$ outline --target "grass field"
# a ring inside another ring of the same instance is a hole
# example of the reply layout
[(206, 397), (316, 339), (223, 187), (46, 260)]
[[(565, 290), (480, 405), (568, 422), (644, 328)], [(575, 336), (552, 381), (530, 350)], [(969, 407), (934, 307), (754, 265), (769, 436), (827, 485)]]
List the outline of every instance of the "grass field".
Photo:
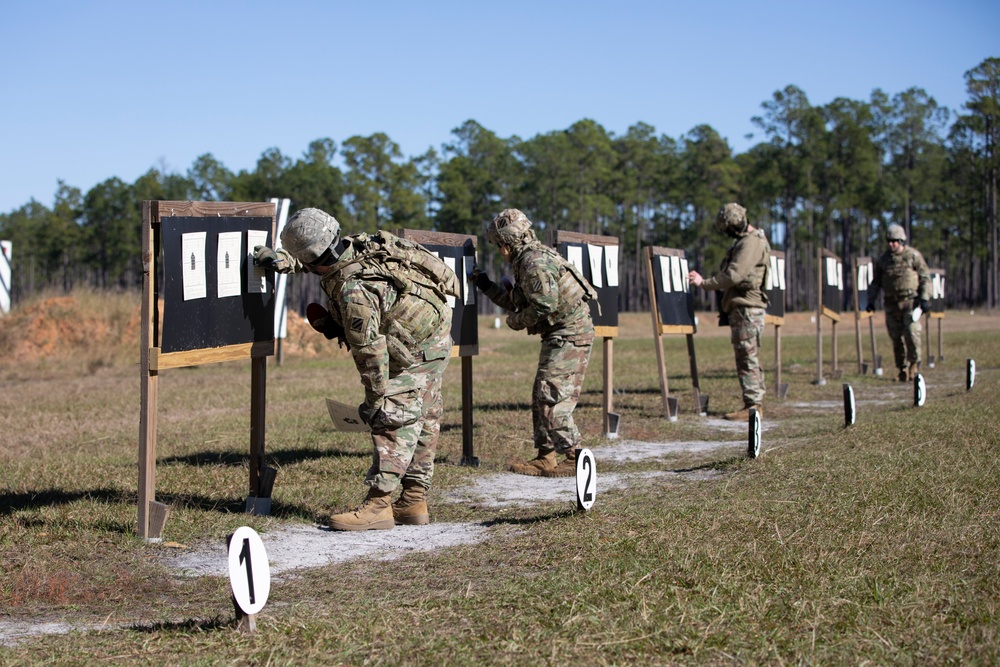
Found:
[[(691, 452), (646, 462), (602, 463), (602, 452), (628, 441), (742, 440), (742, 433), (717, 427), (717, 416), (740, 406), (728, 337), (709, 329), (695, 337), (701, 390), (710, 396), (710, 420), (695, 415), (684, 337), (663, 338), (672, 395), (680, 399), (680, 419), (664, 420), (648, 314), (625, 314), (614, 347), (614, 407), (621, 415), (621, 441), (602, 439), (601, 348), (596, 346), (577, 419), (602, 473), (636, 473), (632, 487), (603, 493), (589, 513), (578, 513), (570, 499), (499, 508), (444, 500), (446, 493), (503, 470), (511, 459), (531, 456), (529, 404), (538, 340), (481, 322), (480, 355), (474, 359), (475, 445), (481, 468), (461, 467), (460, 363), (452, 363), (445, 380), (446, 409), (431, 505), (434, 522), (485, 525), (488, 540), (386, 561), (364, 558), (300, 572), (276, 581), (252, 636), (236, 631), (226, 578), (178, 576), (164, 557), (224, 537), (243, 524), (265, 534), (357, 503), (370, 459), (367, 438), (333, 432), (322, 398), (358, 403), (362, 394), (351, 359), (333, 345), (321, 356), (291, 354), (268, 369), (267, 460), (278, 469), (270, 518), (242, 514), (247, 482), (250, 364), (236, 362), (163, 372), (159, 379), (157, 498), (172, 508), (161, 545), (135, 537), (139, 400), (138, 340), (93, 350), (83, 341), (69, 350), (0, 367), (0, 629), (58, 623), (70, 633), (38, 633), (0, 647), (0, 664), (298, 665), (303, 664), (429, 665), (834, 664), (997, 664), (1000, 660), (1000, 338), (997, 318), (951, 314), (945, 319), (945, 361), (926, 371), (928, 404), (914, 409), (910, 385), (858, 374), (852, 318), (837, 341), (844, 378), (816, 386), (816, 336), (804, 330), (782, 337), (783, 381), (789, 383), (788, 399), (765, 401), (764, 455), (754, 462), (732, 451)], [(853, 384), (860, 422), (844, 428), (841, 381)], [(132, 303), (101, 299), (106, 318), (122, 330)], [(0, 322), (0, 352), (13, 349), (22, 330)], [(965, 392), (965, 358), (977, 360), (976, 386)], [(774, 340), (769, 326), (762, 359), (771, 370)], [(645, 474), (697, 470), (714, 473), (700, 477)], [(82, 316), (67, 306), (59, 316), (78, 322)], [(888, 340), (879, 326), (879, 350), (888, 356)]]

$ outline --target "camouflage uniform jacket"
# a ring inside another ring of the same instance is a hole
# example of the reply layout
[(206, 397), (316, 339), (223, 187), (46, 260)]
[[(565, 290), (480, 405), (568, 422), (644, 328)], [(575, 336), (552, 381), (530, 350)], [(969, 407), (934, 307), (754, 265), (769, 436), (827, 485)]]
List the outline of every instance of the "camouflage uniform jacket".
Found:
[(888, 250), (883, 253), (875, 264), (873, 280), (869, 287), (869, 302), (874, 302), (881, 289), (885, 290), (886, 301), (895, 303), (912, 302), (916, 298), (929, 300), (931, 281), (929, 269), (921, 253), (910, 246), (904, 246), (900, 252), (894, 253)]
[(527, 328), (528, 334), (539, 334), (545, 337), (560, 336), (576, 342), (593, 340), (594, 329), (587, 300), (597, 295), (591, 286), (581, 283), (567, 261), (554, 250), (533, 239), (512, 249), (511, 262), (515, 285), (509, 294), (501, 285), (494, 283), (485, 293), (493, 303), (513, 313), (507, 320), (512, 329)]
[(768, 301), (764, 288), (769, 264), (770, 246), (762, 230), (756, 229), (737, 239), (729, 249), (720, 267), (720, 272), (714, 276), (704, 280), (702, 287), (707, 290), (723, 290), (721, 308), (722, 312), (729, 312), (732, 307), (743, 307), (766, 308)]
[[(322, 276), (320, 285), (328, 297), (331, 316), (342, 328), (366, 392), (366, 405), (377, 408), (381, 407), (389, 378), (423, 362), (450, 357), (452, 343), (450, 335), (452, 311), (441, 296), (433, 290), (415, 288), (405, 291), (398, 286), (398, 281), (375, 270), (358, 267), (355, 243), (366, 234), (346, 238), (350, 243), (328, 273)], [(420, 283), (421, 277), (415, 270), (411, 275), (403, 276), (413, 283)]]

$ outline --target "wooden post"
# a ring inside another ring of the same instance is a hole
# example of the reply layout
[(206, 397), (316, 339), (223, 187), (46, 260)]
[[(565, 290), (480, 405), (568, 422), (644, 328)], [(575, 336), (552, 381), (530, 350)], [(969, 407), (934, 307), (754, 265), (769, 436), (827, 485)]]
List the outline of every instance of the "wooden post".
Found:
[(611, 427), (609, 414), (613, 412), (613, 338), (604, 336), (603, 341), (603, 425), (605, 434), (611, 432)]
[(143, 218), (142, 235), (142, 262), (143, 268), (142, 287), (140, 349), (140, 421), (138, 451), (139, 478), (138, 483), (138, 536), (145, 539), (149, 537), (149, 505), (155, 498), (155, 482), (157, 398), (157, 371), (150, 369), (149, 350), (157, 345), (155, 338), (156, 326), (156, 285), (155, 262), (159, 249), (159, 224), (153, 222), (155, 202), (144, 201), (142, 211)]
[(463, 442), (461, 465), (479, 467), (479, 459), (474, 454), (473, 427), (473, 365), (471, 356), (462, 356), (461, 360), (462, 400), (462, 419), (463, 429), (462, 444)]
[(696, 413), (703, 416), (707, 413), (707, 401), (703, 402), (700, 389), (695, 351), (693, 334), (686, 334), (690, 370), (692, 378), (692, 383), (694, 395), (694, 405)]
[(669, 387), (662, 344), (661, 333), (662, 328), (657, 307), (655, 281), (652, 263), (653, 251), (651, 247), (646, 247), (646, 252), (648, 283), (651, 307), (651, 315), (658, 368), (664, 416), (669, 420), (672, 416), (668, 400), (669, 392)]
[(779, 400), (783, 400), (784, 398), (782, 387), (781, 338), (781, 325), (775, 325), (775, 386), (776, 394)]
[(864, 374), (863, 353), (862, 345), (861, 322), (860, 318), (856, 317), (855, 320), (856, 348), (858, 359), (858, 374)]
[(943, 352), (943, 317), (937, 318), (938, 326), (938, 361), (942, 363), (944, 359)]
[(832, 347), (832, 367), (833, 377), (839, 377), (838, 370), (838, 352), (837, 329), (837, 321), (833, 320), (831, 323)]
[(818, 300), (818, 306), (816, 314), (816, 325), (817, 337), (816, 341), (817, 349), (817, 373), (816, 384), (821, 385), (825, 385), (825, 380), (823, 376), (823, 364), (822, 357), (823, 353), (822, 336), (823, 302), (823, 260), (822, 249), (817, 252), (817, 266), (818, 276), (817, 280), (818, 292), (817, 296)]

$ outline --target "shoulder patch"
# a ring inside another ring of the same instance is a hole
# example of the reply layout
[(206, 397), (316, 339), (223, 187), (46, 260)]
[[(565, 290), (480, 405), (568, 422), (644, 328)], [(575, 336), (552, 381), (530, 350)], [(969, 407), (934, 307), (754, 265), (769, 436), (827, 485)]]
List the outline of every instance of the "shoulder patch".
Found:
[(351, 330), (355, 332), (362, 333), (364, 330), (365, 325), (365, 321), (360, 317), (353, 317), (351, 321), (350, 326)]

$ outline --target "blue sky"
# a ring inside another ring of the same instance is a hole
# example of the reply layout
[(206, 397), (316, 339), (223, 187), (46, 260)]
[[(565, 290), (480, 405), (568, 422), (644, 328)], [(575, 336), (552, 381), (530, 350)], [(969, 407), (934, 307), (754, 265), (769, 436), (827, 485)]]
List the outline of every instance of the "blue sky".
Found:
[(129, 183), (152, 167), (185, 173), (197, 156), (210, 152), (231, 170), (253, 169), (260, 154), (272, 146), (297, 159), (314, 139), (329, 137), (339, 144), (350, 136), (385, 132), (409, 157), (451, 141), (452, 130), (470, 118), (502, 137), (528, 137), (566, 128), (586, 117), (618, 136), (640, 121), (656, 127), (657, 133), (679, 138), (698, 124), (709, 123), (740, 152), (760, 140), (751, 121), (774, 91), (794, 83), (818, 106), (840, 96), (867, 101), (875, 87), (891, 95), (917, 85), (943, 105), (957, 110), (967, 100), (963, 74), (988, 57), (1000, 56), (1000, 3), (969, 0), (796, 2), (544, 1), (466, 2), (212, 1), (194, 2), (7, 0), (0, 9), (0, 210), (9, 213), (33, 198), (50, 207), (59, 179), (84, 191), (113, 175)]

